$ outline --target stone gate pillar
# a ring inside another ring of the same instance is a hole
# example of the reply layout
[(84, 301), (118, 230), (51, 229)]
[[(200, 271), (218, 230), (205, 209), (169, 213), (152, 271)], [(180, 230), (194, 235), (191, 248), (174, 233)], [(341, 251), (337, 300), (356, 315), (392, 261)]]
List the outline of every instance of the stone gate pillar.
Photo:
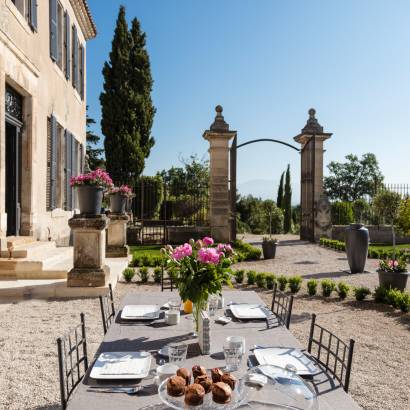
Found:
[(332, 133), (325, 133), (322, 126), (318, 122), (315, 116), (316, 112), (312, 107), (309, 111), (309, 119), (299, 135), (293, 138), (295, 141), (301, 144), (301, 220), (300, 235), (301, 239), (314, 242), (319, 240), (322, 235), (327, 235), (331, 227), (330, 205), (323, 191), (323, 164), (324, 142), (332, 136)]
[(229, 141), (236, 136), (236, 131), (229, 131), (229, 125), (225, 121), (222, 115), (223, 108), (219, 105), (215, 109), (217, 114), (214, 121), (209, 130), (204, 131), (203, 137), (209, 141), (210, 146), (209, 150), (210, 156), (210, 218), (211, 235), (219, 242), (230, 242), (230, 207), (229, 184)]

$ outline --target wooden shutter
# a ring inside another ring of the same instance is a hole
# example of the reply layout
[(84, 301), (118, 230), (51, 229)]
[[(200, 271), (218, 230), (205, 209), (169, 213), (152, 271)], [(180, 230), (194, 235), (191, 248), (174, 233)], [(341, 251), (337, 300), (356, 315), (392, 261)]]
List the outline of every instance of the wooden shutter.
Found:
[(37, 0), (31, 0), (30, 3), (30, 25), (32, 29), (32, 30), (37, 32)]
[(80, 143), (79, 145), (80, 151), (80, 168), (79, 172), (82, 173), (84, 172), (84, 148), (83, 144)]
[(49, 9), (50, 17), (49, 15), (50, 25), (50, 55), (53, 61), (57, 61), (58, 53), (58, 40), (57, 17), (57, 0), (49, 0)]
[(84, 79), (85, 77), (85, 51), (84, 46), (80, 46), (80, 55), (81, 61), (80, 74), (81, 72), (80, 81), (80, 87), (81, 93), (80, 91), (81, 99), (84, 100), (85, 91), (84, 87), (85, 83)]
[(70, 18), (67, 12), (65, 14), (65, 39), (66, 47), (65, 51), (66, 55), (66, 61), (65, 74), (67, 79), (70, 79), (71, 63), (71, 58), (70, 37), (71, 27), (70, 22)]
[(72, 174), (71, 170), (72, 160), (72, 138), (71, 133), (67, 130), (65, 130), (65, 210), (72, 210), (72, 189), (70, 185), (70, 181)]
[(50, 119), (51, 123), (51, 144), (50, 167), (50, 209), (52, 210), (56, 208), (57, 192), (57, 142), (57, 122), (55, 117), (52, 114)]
[(78, 39), (76, 26), (73, 26), (72, 50), (73, 58), (73, 77), (72, 79), (74, 88), (78, 89)]
[[(71, 141), (72, 154), (71, 159), (72, 157), (72, 162), (71, 171), (73, 176), (77, 176), (78, 174), (78, 143), (74, 136), (72, 135), (71, 134), (72, 143)], [(72, 190), (72, 209), (75, 209), (77, 200), (76, 195), (76, 189)]]

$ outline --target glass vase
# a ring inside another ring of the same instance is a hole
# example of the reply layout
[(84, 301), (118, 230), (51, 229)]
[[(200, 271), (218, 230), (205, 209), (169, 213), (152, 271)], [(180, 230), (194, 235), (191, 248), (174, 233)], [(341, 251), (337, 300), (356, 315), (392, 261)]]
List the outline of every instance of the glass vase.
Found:
[(200, 315), (202, 310), (206, 310), (207, 304), (207, 299), (203, 299), (196, 302), (194, 302), (193, 307), (193, 312), (192, 310), (193, 315), (194, 329), (192, 335), (196, 337), (197, 336), (198, 336), (199, 325)]

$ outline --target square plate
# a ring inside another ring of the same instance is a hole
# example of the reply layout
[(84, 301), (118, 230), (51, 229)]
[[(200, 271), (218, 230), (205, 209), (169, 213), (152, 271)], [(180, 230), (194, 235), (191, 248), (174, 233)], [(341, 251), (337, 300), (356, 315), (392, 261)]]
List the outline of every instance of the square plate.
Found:
[(266, 309), (263, 305), (257, 304), (249, 304), (243, 303), (245, 304), (232, 304), (228, 306), (234, 316), (239, 319), (266, 319), (267, 315), (266, 314)]
[(157, 305), (126, 305), (122, 310), (121, 315), (121, 319), (132, 320), (132, 319), (145, 320), (152, 320), (160, 318), (160, 307)]
[(90, 378), (101, 380), (107, 379), (111, 380), (124, 379), (141, 379), (146, 377), (149, 373), (151, 365), (151, 354), (148, 352), (103, 352), (97, 359), (94, 364), (90, 374)]
[(262, 365), (267, 364), (285, 368), (288, 363), (296, 367), (296, 373), (299, 375), (312, 375), (317, 373), (318, 369), (312, 361), (306, 356), (303, 353), (300, 349), (290, 348), (274, 347), (268, 348), (260, 348), (254, 349), (254, 354), (258, 362)]

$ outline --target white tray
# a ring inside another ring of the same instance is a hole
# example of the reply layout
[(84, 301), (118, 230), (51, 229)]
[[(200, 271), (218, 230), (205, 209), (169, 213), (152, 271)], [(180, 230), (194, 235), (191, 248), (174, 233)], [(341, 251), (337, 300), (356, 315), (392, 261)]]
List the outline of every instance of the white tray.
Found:
[(232, 304), (228, 306), (234, 316), (239, 319), (266, 319), (266, 309), (263, 305), (257, 304), (249, 304), (243, 303), (245, 304)]
[(112, 380), (123, 379), (141, 379), (146, 377), (149, 373), (151, 365), (151, 354), (148, 352), (106, 352), (100, 354), (93, 367), (89, 376), (94, 379), (108, 379)]
[(285, 368), (288, 363), (296, 367), (296, 373), (299, 375), (312, 375), (317, 373), (318, 369), (312, 361), (306, 356), (303, 353), (300, 349), (276, 347), (267, 348), (260, 348), (254, 349), (254, 354), (257, 360), (260, 365), (273, 365), (278, 367)]
[(145, 320), (151, 320), (158, 319), (160, 315), (160, 307), (157, 305), (126, 305), (122, 310), (121, 315), (121, 319), (132, 320), (132, 319)]

